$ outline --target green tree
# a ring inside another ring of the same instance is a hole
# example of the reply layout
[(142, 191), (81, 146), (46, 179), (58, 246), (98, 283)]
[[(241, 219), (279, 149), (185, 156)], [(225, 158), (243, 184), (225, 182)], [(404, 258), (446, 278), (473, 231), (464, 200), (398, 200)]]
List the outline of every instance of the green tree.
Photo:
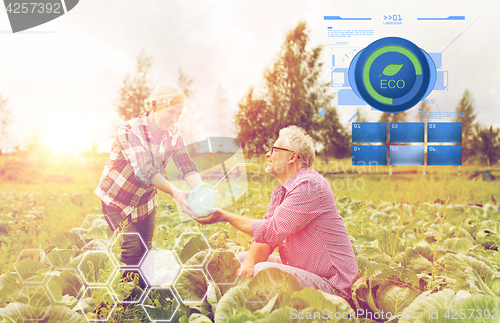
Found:
[(463, 163), (466, 163), (475, 153), (477, 151), (474, 146), (476, 133), (477, 125), (475, 121), (476, 117), (473, 104), (473, 98), (471, 93), (466, 89), (460, 101), (456, 108), (457, 117), (453, 121), (462, 123), (462, 145)]
[(126, 121), (145, 113), (144, 101), (148, 98), (153, 88), (151, 79), (150, 78), (150, 72), (152, 64), (152, 60), (151, 56), (146, 54), (145, 51), (141, 51), (137, 57), (135, 70), (126, 74), (122, 83), (116, 103), (117, 111), (121, 118)]
[(474, 146), (476, 150), (480, 157), (481, 162), (486, 162), (489, 169), (493, 165), (497, 163), (500, 158), (500, 129), (496, 128), (493, 128), (493, 126), (487, 127), (482, 127), (476, 124), (475, 130), (476, 135)]
[(239, 109), (235, 116), (235, 125), (238, 130), (237, 139), (242, 145), (245, 150), (252, 156), (257, 156), (266, 153), (272, 146), (275, 140), (274, 126), (271, 119), (269, 117), (269, 112), (266, 101), (262, 99), (258, 99), (254, 98), (254, 89), (251, 87), (244, 98), (238, 103)]
[(338, 116), (335, 108), (327, 108), (325, 115), (317, 123), (317, 129), (314, 133), (318, 141), (320, 141), (323, 145), (322, 153), (324, 161), (328, 162), (328, 157), (331, 156), (342, 158), (349, 156), (351, 152), (350, 147), (351, 147), (350, 138), (345, 128), (339, 125)]
[[(285, 40), (271, 66), (264, 71), (264, 84), (261, 96), (257, 96), (252, 88), (240, 103), (236, 119), (236, 123), (239, 141), (245, 146), (246, 151), (252, 154), (258, 154), (269, 149), (278, 136), (281, 128), (291, 125), (296, 125), (303, 128), (316, 139), (321, 141), (325, 145), (329, 145), (329, 141), (319, 135), (321, 118), (317, 113), (322, 109), (328, 112), (335, 109), (332, 104), (332, 96), (330, 92), (329, 83), (322, 83), (319, 79), (323, 64), (319, 60), (322, 49), (322, 45), (309, 49), (309, 33), (305, 22), (299, 22), (295, 28), (287, 33)], [(342, 128), (340, 132), (335, 131), (330, 134), (337, 136), (345, 133), (336, 113), (331, 113), (329, 121), (335, 129)], [(260, 125), (253, 128), (245, 128), (251, 125), (255, 126), (255, 122), (244, 120), (250, 118), (247, 113), (257, 115), (268, 127), (264, 132)], [(253, 111), (256, 109), (263, 109), (260, 111)]]

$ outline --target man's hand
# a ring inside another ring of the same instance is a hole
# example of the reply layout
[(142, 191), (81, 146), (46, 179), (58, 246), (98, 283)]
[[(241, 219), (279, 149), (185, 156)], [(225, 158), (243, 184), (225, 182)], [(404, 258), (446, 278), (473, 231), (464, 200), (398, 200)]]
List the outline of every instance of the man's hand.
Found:
[(198, 217), (198, 216), (194, 211), (190, 209), (189, 205), (185, 207), (183, 206), (183, 211), (196, 221), (201, 224), (210, 224), (218, 222), (224, 221), (224, 211), (218, 208), (213, 208), (209, 210), (212, 213), (207, 217)]
[(250, 252), (247, 256), (242, 262), (240, 266), (233, 274), (233, 276), (240, 276), (253, 277), (254, 271), (255, 260), (255, 256), (254, 252)]
[(233, 276), (239, 275), (240, 276), (253, 277), (254, 273), (254, 268), (255, 264), (266, 261), (268, 260), (269, 256), (273, 251), (269, 245), (262, 243), (253, 242), (245, 258), (242, 262), (240, 266), (233, 274)]
[(244, 267), (243, 264), (233, 273), (233, 276), (240, 276), (253, 277), (253, 266), (250, 268)]
[(242, 216), (225, 211), (219, 208), (211, 208), (206, 211), (211, 214), (207, 217), (201, 218), (194, 212), (186, 201), (186, 204), (181, 204), (183, 211), (196, 221), (201, 224), (210, 224), (218, 222), (225, 221), (231, 224), (239, 230), (247, 234), (252, 235), (252, 229), (251, 229), (254, 219), (247, 218)]

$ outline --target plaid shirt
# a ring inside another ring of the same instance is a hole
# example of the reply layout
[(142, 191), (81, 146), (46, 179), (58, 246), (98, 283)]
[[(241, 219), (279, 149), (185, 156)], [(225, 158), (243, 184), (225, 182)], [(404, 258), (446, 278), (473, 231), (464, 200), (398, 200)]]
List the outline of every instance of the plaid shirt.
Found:
[(129, 216), (133, 223), (141, 220), (153, 212), (157, 204), (158, 196), (156, 188), (151, 183), (152, 178), (157, 174), (163, 175), (169, 158), (172, 157), (183, 178), (189, 173), (198, 171), (197, 167), (191, 159), (184, 145), (184, 141), (177, 128), (173, 127), (164, 132), (160, 145), (154, 143), (147, 118), (149, 112), (120, 125), (111, 148), (109, 159), (105, 166), (97, 188), (95, 192), (104, 203), (121, 211), (121, 215), (125, 218)]
[(273, 248), (278, 245), (281, 260), (283, 264), (299, 268), (318, 275), (326, 281), (346, 299), (351, 298), (351, 285), (358, 279), (358, 268), (356, 259), (349, 236), (342, 218), (338, 212), (332, 190), (326, 179), (313, 169), (301, 168), (289, 179), (283, 185), (279, 185), (274, 189), (267, 213), (262, 220), (254, 220), (252, 224), (252, 233), (256, 242), (269, 244)]

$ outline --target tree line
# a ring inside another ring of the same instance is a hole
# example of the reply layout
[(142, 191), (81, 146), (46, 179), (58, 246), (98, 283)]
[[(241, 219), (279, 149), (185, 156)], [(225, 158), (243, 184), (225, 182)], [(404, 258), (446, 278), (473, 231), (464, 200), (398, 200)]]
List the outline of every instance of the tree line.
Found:
[[(320, 76), (324, 66), (320, 59), (324, 46), (311, 46), (309, 31), (305, 22), (299, 22), (296, 27), (287, 32), (283, 43), (269, 66), (264, 70), (262, 86), (258, 87), (251, 86), (239, 103), (233, 120), (236, 131), (236, 137), (249, 157), (258, 156), (267, 152), (277, 138), (280, 129), (289, 125), (296, 125), (305, 129), (316, 140), (318, 153), (323, 157), (345, 158), (351, 156), (351, 141), (350, 130), (341, 124), (336, 108), (333, 104), (333, 95), (329, 82), (322, 82)], [(462, 123), (463, 142), (463, 163), (481, 163), (490, 166), (496, 164), (500, 158), (500, 129), (490, 126), (484, 126), (477, 122), (472, 94), (466, 89), (456, 108), (457, 116), (453, 121)], [(142, 50), (137, 57), (135, 69), (125, 75), (118, 91), (114, 105), (121, 120), (125, 121), (145, 113), (144, 100), (148, 98), (155, 85), (151, 78), (152, 57)], [(226, 93), (219, 82), (213, 104), (219, 118), (218, 126), (222, 136), (228, 136), (227, 125), (227, 115), (228, 102)], [(8, 135), (7, 127), (12, 123), (7, 98), (0, 94), (0, 138), (4, 148)], [(194, 95), (193, 81), (180, 67), (177, 83), (189, 99)], [(383, 113), (378, 122), (405, 122), (408, 117), (407, 111), (399, 113)], [(368, 121), (358, 109), (357, 122)], [(421, 111), (429, 111), (429, 106), (421, 103)]]
[(323, 68), (323, 64), (320, 60), (320, 55), (323, 49), (322, 45), (311, 48), (309, 33), (305, 22), (299, 22), (297, 26), (286, 34), (285, 40), (270, 66), (264, 70), (264, 85), (261, 89), (250, 88), (243, 99), (239, 102), (235, 120), (237, 131), (237, 138), (249, 156), (255, 156), (267, 152), (277, 138), (281, 128), (291, 125), (296, 125), (303, 128), (318, 142), (322, 144), (322, 152), (325, 156), (346, 157), (350, 155), (350, 140), (349, 133), (339, 120), (336, 109), (333, 104), (331, 89), (328, 83), (321, 83), (320, 74)]

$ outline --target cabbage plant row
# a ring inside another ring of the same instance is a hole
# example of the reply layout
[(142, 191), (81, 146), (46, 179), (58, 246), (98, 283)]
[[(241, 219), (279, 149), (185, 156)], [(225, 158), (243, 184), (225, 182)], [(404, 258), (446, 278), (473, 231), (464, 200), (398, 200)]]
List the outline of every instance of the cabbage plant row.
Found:
[(253, 278), (232, 276), (239, 263), (234, 256), (247, 248), (249, 241), (225, 224), (202, 227), (179, 215), (169, 216), (172, 210), (159, 214), (158, 227), (153, 247), (158, 250), (173, 250), (179, 255), (184, 268), (194, 268), (198, 270), (180, 270), (174, 286), (145, 287), (137, 275), (133, 277), (118, 270), (121, 264), (97, 250), (105, 250), (118, 255), (120, 250), (109, 243), (115, 239), (101, 215), (91, 215), (81, 227), (60, 234), (52, 239), (52, 245), (36, 251), (27, 251), (11, 270), (0, 275), (1, 322), (21, 322), (25, 319), (34, 319), (44, 322), (83, 322), (97, 320), (116, 322), (147, 322), (151, 321), (198, 322), (380, 322), (388, 321), (419, 322), (500, 322), (500, 294), (500, 212), (496, 205), (448, 205), (444, 202), (411, 204), (403, 200), (397, 204), (386, 202), (365, 202), (343, 198), (336, 202), (347, 226), (359, 266), (359, 279), (352, 285), (352, 302), (309, 288), (301, 289), (295, 277), (275, 268), (260, 272)]

